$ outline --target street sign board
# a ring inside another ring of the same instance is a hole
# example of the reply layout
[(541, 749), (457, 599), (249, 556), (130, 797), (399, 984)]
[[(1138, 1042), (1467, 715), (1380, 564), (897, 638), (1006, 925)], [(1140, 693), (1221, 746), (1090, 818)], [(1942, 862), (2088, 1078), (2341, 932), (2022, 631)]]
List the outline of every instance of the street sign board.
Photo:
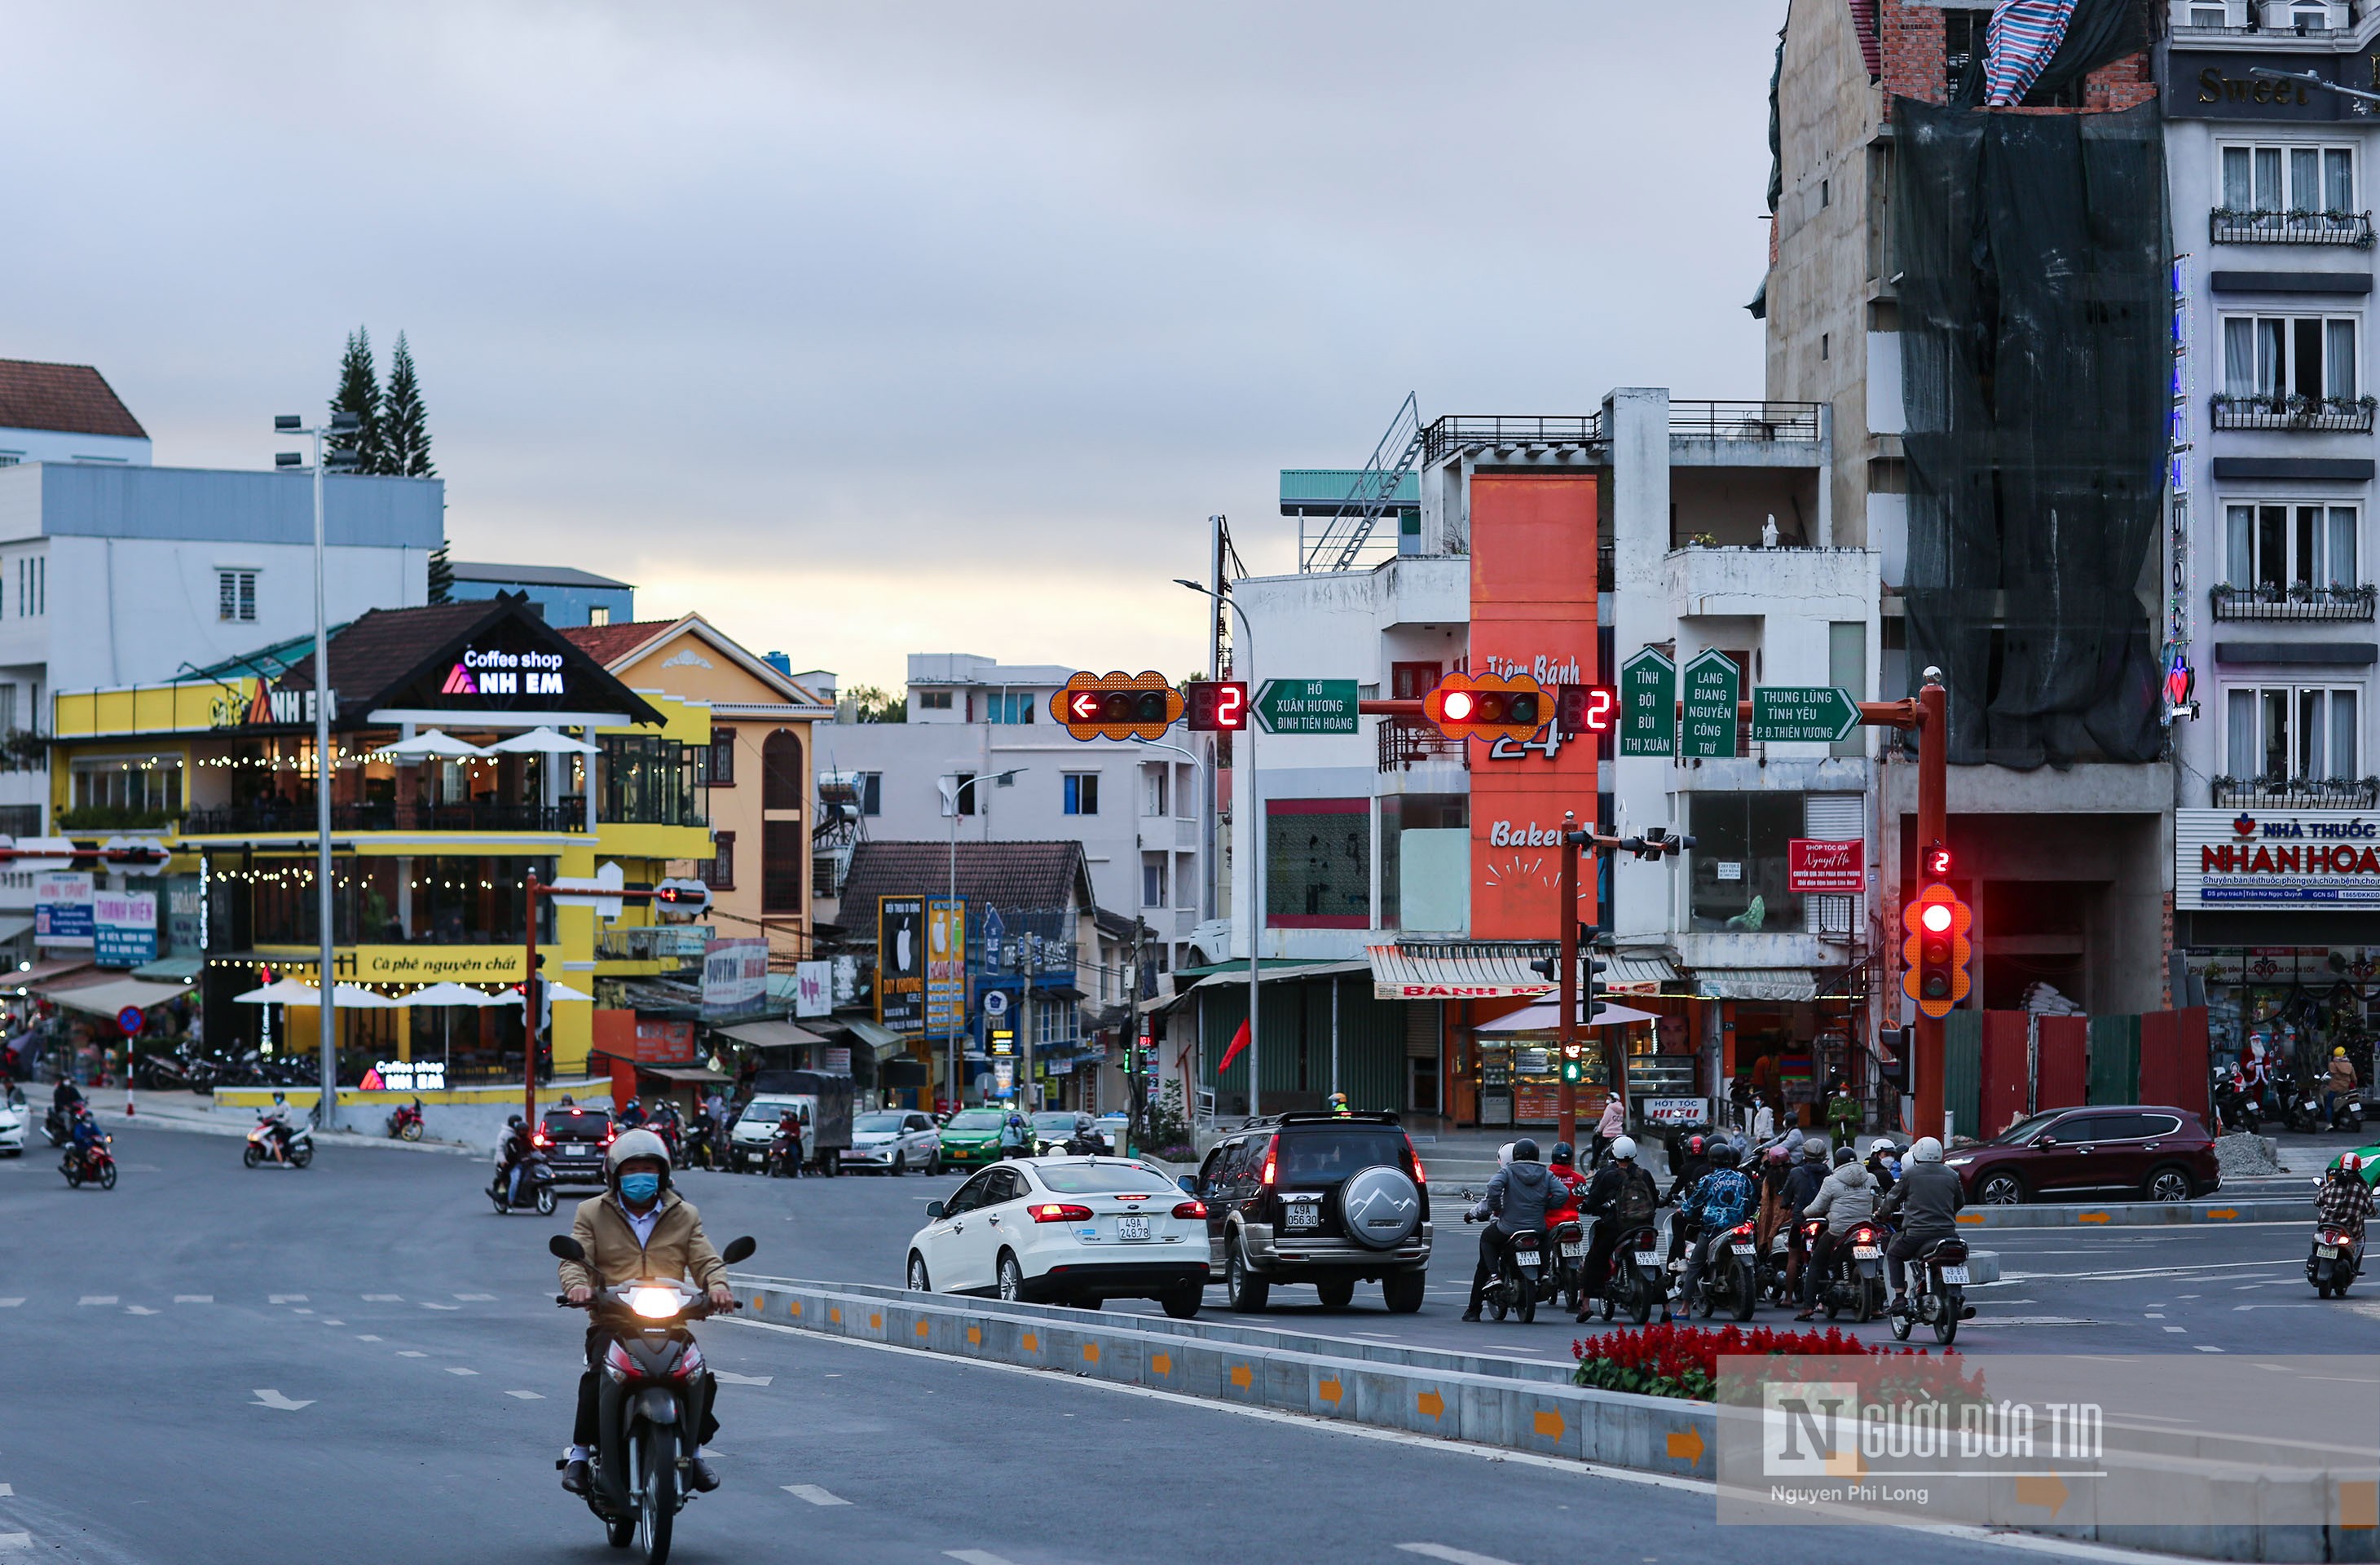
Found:
[(1753, 692), (1752, 736), (1755, 741), (1796, 743), (1835, 743), (1848, 736), (1860, 723), (1858, 706), (1849, 692), (1840, 687), (1756, 686)]
[(1741, 699), (1741, 673), (1734, 661), (1717, 649), (1707, 649), (1690, 661), (1683, 670), (1680, 753), (1687, 758), (1723, 758), (1737, 755), (1738, 706)]
[(1264, 682), (1254, 708), (1258, 721), (1268, 734), (1354, 734), (1360, 731), (1358, 681), (1330, 679), (1278, 679)]
[(1621, 672), (1619, 752), (1621, 756), (1670, 756), (1675, 752), (1677, 671), (1672, 659), (1649, 645), (1625, 661)]

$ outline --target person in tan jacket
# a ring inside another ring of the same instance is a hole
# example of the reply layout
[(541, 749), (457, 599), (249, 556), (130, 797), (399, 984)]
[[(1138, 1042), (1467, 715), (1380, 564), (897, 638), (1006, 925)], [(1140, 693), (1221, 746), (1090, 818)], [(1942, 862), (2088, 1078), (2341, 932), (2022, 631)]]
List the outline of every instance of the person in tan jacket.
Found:
[[(589, 1261), (562, 1260), (558, 1275), (566, 1299), (575, 1305), (589, 1302), (596, 1290), (640, 1279), (674, 1280), (689, 1277), (722, 1309), (733, 1308), (735, 1298), (727, 1285), (725, 1264), (704, 1232), (698, 1208), (670, 1189), (668, 1147), (653, 1132), (635, 1128), (617, 1136), (607, 1154), (608, 1190), (577, 1207), (572, 1232)], [(589, 1483), (588, 1462), (598, 1438), (599, 1399), (598, 1365), (611, 1336), (610, 1326), (591, 1320), (587, 1334), (587, 1368), (581, 1378), (573, 1442), (565, 1453), (562, 1486), (571, 1493), (585, 1494)], [(702, 1450), (717, 1431), (714, 1382), (706, 1369), (699, 1392), (697, 1442), (688, 1458), (691, 1486), (703, 1493), (717, 1488), (719, 1481)]]

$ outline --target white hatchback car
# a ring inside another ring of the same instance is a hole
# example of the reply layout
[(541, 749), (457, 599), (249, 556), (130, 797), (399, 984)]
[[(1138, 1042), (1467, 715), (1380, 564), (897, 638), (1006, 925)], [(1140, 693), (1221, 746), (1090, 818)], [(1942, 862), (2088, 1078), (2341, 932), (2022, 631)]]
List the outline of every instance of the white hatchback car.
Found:
[(30, 1117), (30, 1111), (21, 1092), (11, 1086), (0, 1092), (0, 1155), (18, 1156), (23, 1153)]
[(1092, 1308), (1107, 1298), (1151, 1298), (1177, 1319), (1196, 1316), (1208, 1279), (1210, 1253), (1205, 1206), (1178, 1189), (1172, 1178), (1144, 1162), (1110, 1158), (1054, 1156), (999, 1162), (976, 1173), (949, 1201), (928, 1206), (929, 1223), (913, 1236), (907, 1261), (907, 1285), (912, 1291), (984, 1293), (1005, 1299), (1046, 1300)]
[(844, 1170), (875, 1169), (893, 1175), (918, 1170), (930, 1174), (940, 1172), (940, 1130), (927, 1114), (914, 1110), (887, 1110), (861, 1113), (853, 1120), (852, 1144), (841, 1156)]

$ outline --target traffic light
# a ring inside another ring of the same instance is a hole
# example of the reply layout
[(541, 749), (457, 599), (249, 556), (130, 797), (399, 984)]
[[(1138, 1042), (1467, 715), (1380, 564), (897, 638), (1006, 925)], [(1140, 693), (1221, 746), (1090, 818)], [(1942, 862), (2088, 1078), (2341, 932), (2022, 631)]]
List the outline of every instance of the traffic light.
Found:
[(1193, 732), (1238, 732), (1245, 729), (1248, 721), (1247, 686), (1245, 681), (1194, 681), (1187, 684), (1185, 699), (1186, 727)]
[(710, 910), (710, 888), (701, 881), (690, 880), (665, 880), (655, 887), (650, 904), (661, 921), (674, 923), (689, 922), (706, 916)]
[(1948, 880), (1952, 871), (1952, 855), (1947, 845), (1938, 841), (1925, 845), (1920, 855), (1920, 880), (1925, 885)]
[(1560, 1079), (1563, 1084), (1575, 1086), (1584, 1082), (1586, 1077), (1585, 1061), (1575, 1052), (1566, 1052), (1560, 1065)]
[(1552, 717), (1549, 696), (1532, 676), (1519, 675), (1508, 677), (1458, 673), (1447, 675), (1422, 699), (1426, 717), (1448, 737), (1459, 740), (1466, 738), (1527, 740)]
[[(1051, 698), (1051, 715), (1075, 740), (1160, 740), (1166, 729), (1184, 714), (1184, 697), (1160, 673), (1151, 671), (1134, 675), (1114, 672), (1102, 675), (1076, 672)], [(1245, 711), (1245, 689), (1243, 685), (1240, 710)]]
[(1902, 982), (1904, 993), (1916, 1001), (1920, 1013), (1930, 1018), (1942, 1018), (1971, 992), (1973, 909), (1947, 886), (1938, 883), (1926, 886), (1902, 909), (1904, 973)]
[(1556, 686), (1555, 724), (1558, 733), (1566, 740), (1605, 734), (1613, 727), (1617, 710), (1616, 691), (1610, 686), (1564, 684)]

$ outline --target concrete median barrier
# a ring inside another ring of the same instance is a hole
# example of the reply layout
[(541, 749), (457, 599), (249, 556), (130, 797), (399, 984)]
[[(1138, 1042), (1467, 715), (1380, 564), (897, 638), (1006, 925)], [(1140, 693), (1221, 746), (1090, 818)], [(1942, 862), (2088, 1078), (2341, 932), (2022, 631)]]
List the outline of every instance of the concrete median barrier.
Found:
[(2313, 1220), (2311, 1190), (2306, 1195), (2186, 1202), (2137, 1202), (2097, 1205), (2033, 1205), (1969, 1207), (1957, 1216), (1962, 1229), (2156, 1226)]

